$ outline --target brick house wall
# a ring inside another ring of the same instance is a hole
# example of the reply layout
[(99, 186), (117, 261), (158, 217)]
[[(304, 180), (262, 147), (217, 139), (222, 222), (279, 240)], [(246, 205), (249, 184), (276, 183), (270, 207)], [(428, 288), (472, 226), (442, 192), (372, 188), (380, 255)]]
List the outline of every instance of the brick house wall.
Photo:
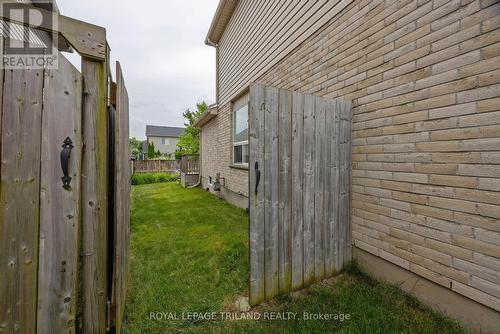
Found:
[(374, 254), (428, 279), (500, 311), (500, 23), (500, 4), (496, 1), (354, 1), (340, 15), (310, 38), (258, 82), (327, 97), (337, 97), (354, 101), (353, 144), (353, 189), (352, 235), (355, 246)]
[(214, 180), (218, 171), (225, 180), (225, 188), (233, 193), (237, 196), (246, 197), (239, 200), (244, 203), (246, 198), (248, 198), (248, 171), (246, 170), (231, 167), (232, 163), (232, 107), (230, 102), (220, 109), (218, 116), (202, 127), (201, 138), (201, 158), (202, 186), (211, 190), (208, 180), (211, 176)]
[[(354, 246), (500, 312), (500, 2), (492, 0), (403, 0), (399, 1), (355, 0), (259, 79), (259, 83), (326, 97), (335, 97), (353, 101), (354, 108), (353, 141), (352, 236)], [(228, 186), (245, 194), (248, 190), (247, 172), (229, 169), (231, 149), (231, 106), (228, 102), (220, 108), (219, 116), (203, 128), (203, 174), (209, 173), (220, 168), (227, 175)]]

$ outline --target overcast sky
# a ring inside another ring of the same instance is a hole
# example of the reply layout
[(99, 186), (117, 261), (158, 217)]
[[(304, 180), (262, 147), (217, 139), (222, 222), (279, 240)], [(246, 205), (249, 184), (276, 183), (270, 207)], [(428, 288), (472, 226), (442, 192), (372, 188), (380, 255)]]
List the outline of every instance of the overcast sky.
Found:
[(111, 47), (112, 61), (119, 60), (122, 66), (130, 98), (130, 128), (131, 136), (145, 138), (145, 124), (172, 126), (183, 126), (184, 121), (182, 115), (183, 111), (188, 108), (194, 109), (197, 102), (205, 100), (208, 104), (215, 102), (215, 50), (203, 43), (219, 0), (150, 0), (146, 1), (118, 0), (57, 0), (61, 14), (102, 26), (107, 29), (107, 38)]

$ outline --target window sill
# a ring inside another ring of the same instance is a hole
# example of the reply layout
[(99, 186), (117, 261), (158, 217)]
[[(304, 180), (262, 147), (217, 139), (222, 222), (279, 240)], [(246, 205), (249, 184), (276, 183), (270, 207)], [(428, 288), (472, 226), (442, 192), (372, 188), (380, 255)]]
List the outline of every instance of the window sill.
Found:
[(247, 170), (247, 171), (249, 170), (249, 166), (247, 165), (242, 165), (232, 164), (228, 167), (235, 169), (243, 170)]

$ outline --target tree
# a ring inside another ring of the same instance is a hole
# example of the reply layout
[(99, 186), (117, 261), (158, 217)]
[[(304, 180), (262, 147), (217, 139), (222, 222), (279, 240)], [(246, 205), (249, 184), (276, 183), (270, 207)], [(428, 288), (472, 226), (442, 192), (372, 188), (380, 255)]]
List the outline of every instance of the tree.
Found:
[(152, 142), (148, 144), (148, 150), (147, 155), (148, 159), (153, 159), (157, 157), (157, 152), (155, 150), (154, 142), (153, 144)]
[(129, 149), (130, 155), (136, 159), (140, 159), (139, 158), (142, 152), (142, 147), (143, 141), (140, 140), (134, 137), (133, 137), (129, 139)]
[(193, 126), (195, 122), (202, 114), (208, 110), (208, 106), (205, 102), (197, 103), (197, 111), (191, 111), (188, 109), (183, 113), (183, 117), (188, 121), (185, 123), (186, 129), (182, 135), (180, 136), (175, 155), (176, 155), (176, 159), (180, 159), (184, 155), (188, 154), (193, 155), (199, 154), (200, 140), (200, 129)]

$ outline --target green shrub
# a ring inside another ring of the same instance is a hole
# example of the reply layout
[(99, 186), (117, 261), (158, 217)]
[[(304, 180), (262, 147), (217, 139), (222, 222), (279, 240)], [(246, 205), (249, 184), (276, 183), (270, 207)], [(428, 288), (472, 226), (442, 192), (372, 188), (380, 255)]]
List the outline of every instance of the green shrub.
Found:
[(166, 173), (135, 173), (132, 179), (132, 185), (140, 185), (157, 183), (170, 182), (176, 182), (180, 180), (180, 175), (178, 174)]

